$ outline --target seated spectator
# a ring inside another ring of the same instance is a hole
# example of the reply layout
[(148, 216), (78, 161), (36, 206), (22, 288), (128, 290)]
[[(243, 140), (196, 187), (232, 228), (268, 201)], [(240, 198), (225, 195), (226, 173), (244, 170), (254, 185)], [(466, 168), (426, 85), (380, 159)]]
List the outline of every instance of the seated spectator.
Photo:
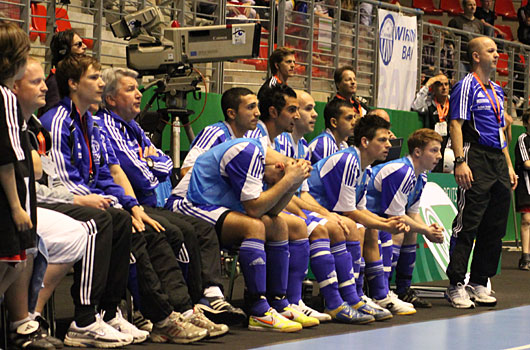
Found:
[(255, 4), (254, 0), (232, 0), (227, 2), (226, 11), (227, 9), (226, 19), (227, 17), (227, 24), (248, 23), (253, 21), (249, 20), (259, 19), (256, 10), (251, 7)]
[(363, 98), (356, 97), (357, 88), (357, 84), (356, 75), (352, 66), (343, 66), (337, 69), (334, 74), (334, 79), (336, 90), (336, 94), (332, 100), (337, 99), (344, 100), (350, 102), (355, 110), (356, 113), (361, 117), (365, 116), (370, 110), (366, 102)]
[[(449, 22), (447, 26), (471, 33), (482, 35), (484, 34), (484, 25), (481, 20), (475, 17), (476, 8), (476, 4), (475, 0), (464, 0), (462, 1), (464, 13), (453, 18)], [(468, 62), (467, 51), (467, 44), (474, 36), (457, 34), (461, 37), (461, 53), (460, 64), (461, 76), (457, 78), (460, 79), (471, 70)]]
[(521, 6), (518, 10), (517, 14), (519, 25), (517, 32), (518, 40), (522, 43), (526, 45), (530, 45), (530, 2), (525, 5), (526, 6)]
[(70, 29), (54, 34), (50, 43), (50, 50), (52, 55), (51, 64), (52, 68), (46, 80), (46, 84), (49, 90), (46, 93), (46, 105), (39, 109), (38, 115), (40, 116), (48, 110), (58, 104), (61, 99), (56, 80), (55, 72), (59, 62), (66, 57), (72, 54), (75, 55), (81, 55), (85, 54), (87, 47), (83, 42), (81, 36), (71, 29)]
[(475, 17), (482, 21), (484, 28), (484, 34), (493, 37), (495, 33), (503, 38), (507, 35), (502, 31), (494, 26), (494, 22), (496, 18), (495, 12), (491, 8), (493, 1), (491, 0), (482, 0), (482, 7), (478, 7), (475, 13)]
[(311, 155), (311, 163), (314, 164), (320, 160), (327, 157), (336, 152), (344, 149), (348, 147), (346, 140), (353, 135), (354, 124), (358, 118), (358, 116), (351, 104), (347, 101), (339, 99), (335, 99), (327, 103), (324, 110), (324, 119), (326, 129), (309, 143), (309, 147)]
[(433, 170), (433, 172), (443, 172), (444, 168), (444, 162), (443, 157), (449, 138), (449, 130), (448, 125), (449, 115), (449, 93), (450, 87), (448, 79), (444, 74), (438, 74), (428, 80), (426, 84), (419, 90), (412, 105), (411, 109), (419, 114), (423, 121), (423, 127), (435, 130), (442, 138), (441, 149), (442, 159)]

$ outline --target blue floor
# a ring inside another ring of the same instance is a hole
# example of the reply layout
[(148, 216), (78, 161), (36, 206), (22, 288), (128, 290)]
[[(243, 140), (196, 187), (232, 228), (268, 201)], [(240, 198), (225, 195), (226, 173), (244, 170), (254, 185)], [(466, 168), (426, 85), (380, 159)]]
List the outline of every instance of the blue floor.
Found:
[(530, 349), (530, 306), (516, 308), (497, 311), (491, 311), (476, 315), (391, 327), (368, 331), (310, 339), (258, 348), (259, 349), (320, 350), (333, 348), (337, 349), (360, 349), (383, 348), (395, 350), (428, 349), (428, 350), (447, 349), (508, 349), (515, 350)]

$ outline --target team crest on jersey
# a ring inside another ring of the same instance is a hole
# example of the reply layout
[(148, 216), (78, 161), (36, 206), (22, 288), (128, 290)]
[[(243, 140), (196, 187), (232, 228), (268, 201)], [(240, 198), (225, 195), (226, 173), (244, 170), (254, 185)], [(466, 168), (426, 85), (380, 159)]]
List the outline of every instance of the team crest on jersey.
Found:
[(100, 145), (96, 140), (92, 139), (92, 145), (91, 143), (92, 153), (93, 159), (95, 163), (99, 163), (100, 161), (101, 154), (100, 153)]

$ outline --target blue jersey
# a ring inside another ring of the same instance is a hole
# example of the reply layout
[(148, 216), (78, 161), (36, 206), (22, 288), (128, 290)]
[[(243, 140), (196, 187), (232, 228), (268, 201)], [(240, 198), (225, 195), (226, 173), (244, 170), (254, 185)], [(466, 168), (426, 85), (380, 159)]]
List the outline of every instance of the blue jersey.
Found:
[(312, 165), (323, 159), (339, 151), (348, 147), (347, 142), (340, 142), (340, 150), (337, 144), (335, 138), (329, 129), (327, 129), (312, 140), (309, 145), (310, 159)]
[(202, 155), (198, 157), (192, 171), (187, 194), (187, 199), (196, 205), (210, 205), (223, 206), (239, 212), (245, 212), (241, 202), (258, 198), (263, 190), (263, 180), (265, 160), (265, 149), (259, 140), (247, 138), (237, 138), (214, 147)]
[(371, 174), (371, 170), (369, 165), (364, 172), (361, 168), (361, 162), (358, 149), (350, 147), (321, 160), (314, 165), (310, 178), (308, 179), (309, 193), (324, 207), (331, 211), (342, 212), (349, 212), (357, 209), (360, 210), (366, 209), (365, 205), (366, 201), (366, 186)]
[(491, 81), (486, 89), (493, 103), (496, 104), (495, 98), (491, 89), (495, 89), (500, 107), (500, 123), (495, 114), (490, 100), (486, 95), (480, 84), (471, 72), (462, 80), (454, 85), (450, 98), (450, 110), (449, 115), (452, 120), (457, 119), (464, 120), (464, 124), (462, 128), (464, 142), (477, 143), (490, 147), (501, 149), (507, 146), (504, 137), (501, 144), (499, 129), (505, 126), (503, 102), (504, 100), (504, 94), (502, 88)]
[(420, 198), (424, 187), (427, 181), (427, 177), (426, 173), (422, 173), (418, 178), (416, 178), (412, 162), (410, 157), (405, 157), (375, 166), (372, 170), (372, 175), (369, 182), (367, 190), (367, 209), (374, 213), (384, 217), (405, 215), (407, 213), (418, 213)]

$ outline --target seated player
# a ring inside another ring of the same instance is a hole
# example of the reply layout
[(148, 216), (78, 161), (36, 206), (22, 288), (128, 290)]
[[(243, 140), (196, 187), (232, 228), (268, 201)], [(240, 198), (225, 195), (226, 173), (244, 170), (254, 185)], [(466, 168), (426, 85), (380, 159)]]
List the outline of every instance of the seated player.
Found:
[[(359, 273), (360, 267), (361, 246), (360, 241), (363, 232), (356, 229), (356, 224), (352, 220), (329, 211), (318, 203), (308, 192), (307, 184), (303, 183), (297, 197), (295, 195), (287, 209), (305, 219), (308, 226), (313, 228), (309, 231), (311, 266), (324, 297), (329, 314), (336, 320), (349, 323), (361, 323), (392, 318), (392, 314), (387, 310), (368, 300), (357, 292), (355, 277)], [(303, 135), (313, 131), (317, 116), (315, 109), (315, 103), (311, 95), (304, 91), (297, 91), (300, 118), (295, 120), (292, 133), (284, 132), (275, 139), (276, 148), (281, 153), (294, 158), (308, 160), (309, 156), (307, 143)], [(287, 293), (291, 303), (301, 303), (291, 298), (301, 298), (298, 294), (294, 295)], [(338, 278), (333, 280), (327, 277), (335, 271)], [(313, 217), (325, 219), (318, 222)], [(374, 317), (366, 317), (367, 314)]]
[(311, 154), (311, 163), (314, 164), (320, 160), (348, 147), (346, 140), (353, 135), (354, 124), (358, 115), (351, 104), (347, 101), (339, 99), (334, 99), (326, 104), (324, 111), (325, 130), (310, 142), (309, 147)]
[[(390, 145), (388, 132), (390, 124), (381, 118), (372, 115), (359, 119), (355, 125), (354, 135), (355, 147), (348, 148), (323, 159), (316, 164), (308, 181), (310, 194), (323, 206), (327, 209), (346, 216), (369, 229), (383, 230), (394, 233), (405, 232), (410, 229), (401, 218), (383, 218), (366, 210), (366, 185), (369, 179), (371, 170), (370, 165), (376, 160), (382, 160), (386, 158)], [(377, 304), (388, 309), (393, 313), (400, 314), (408, 314), (415, 313), (414, 309), (389, 293), (388, 286), (384, 278), (383, 267), (379, 252), (377, 230), (366, 230), (364, 238), (363, 255), (366, 262), (366, 275), (372, 296)]]
[[(401, 300), (411, 303), (416, 307), (432, 307), (430, 303), (418, 297), (415, 291), (410, 289), (416, 254), (417, 233), (423, 234), (427, 239), (440, 244), (443, 240), (442, 230), (436, 223), (428, 226), (423, 222), (419, 213), (419, 204), (421, 195), (427, 179), (426, 173), (434, 168), (441, 158), (440, 153), (442, 138), (438, 133), (430, 129), (419, 129), (409, 137), (408, 142), (409, 156), (372, 167), (372, 176), (367, 188), (367, 209), (383, 217), (401, 216), (410, 227), (410, 232), (392, 235), (385, 231), (380, 231), (381, 241), (387, 241), (381, 236), (389, 236), (393, 244), (392, 250), (387, 251), (383, 249), (383, 264), (396, 270), (396, 292)], [(388, 273), (387, 279), (392, 275)]]
[(185, 236), (193, 235), (197, 242), (189, 243), (200, 248), (197, 254), (190, 255), (191, 265), (197, 264), (199, 273), (193, 275), (193, 285), (198, 284), (200, 291), (200, 299), (197, 306), (203, 309), (208, 317), (217, 323), (239, 324), (247, 317), (242, 310), (234, 307), (225, 301), (221, 288), (220, 249), (214, 228), (203, 220), (190, 216), (172, 212), (161, 208), (156, 208), (157, 202), (155, 191), (161, 182), (167, 181), (173, 168), (172, 160), (160, 150), (154, 147), (141, 128), (134, 119), (140, 111), (140, 104), (142, 95), (138, 89), (137, 72), (124, 68), (107, 68), (102, 73), (103, 80), (106, 84), (103, 93), (103, 105), (107, 108), (99, 110), (95, 118), (105, 133), (121, 167), (130, 181), (135, 195), (148, 214), (153, 216), (158, 220), (165, 220), (180, 228)]
[[(287, 243), (288, 236), (286, 222), (278, 215), (283, 209), (304, 179), (308, 177), (311, 167), (304, 161), (289, 161), (282, 155), (269, 148), (265, 148), (259, 140), (255, 139), (240, 138), (227, 141), (211, 149), (197, 158), (192, 170), (188, 190), (185, 198), (174, 196), (167, 203), (168, 207), (186, 214), (203, 218), (214, 225), (223, 246), (240, 245), (239, 257), (249, 296), (250, 309), (249, 330), (274, 330), (284, 332), (300, 331), (302, 324), (287, 319), (278, 312), (285, 312), (284, 302), (287, 286), (287, 279), (289, 263), (289, 253)], [(278, 310), (270, 307), (267, 297)], [(268, 184), (268, 189), (263, 191), (264, 183)]]

